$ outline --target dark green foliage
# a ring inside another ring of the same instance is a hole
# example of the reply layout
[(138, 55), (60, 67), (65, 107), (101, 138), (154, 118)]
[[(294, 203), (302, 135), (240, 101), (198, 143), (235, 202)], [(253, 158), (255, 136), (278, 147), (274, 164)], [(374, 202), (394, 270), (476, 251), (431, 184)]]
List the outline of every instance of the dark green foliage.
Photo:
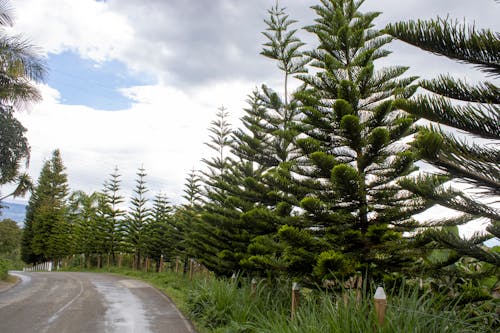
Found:
[[(410, 216), (428, 205), (422, 200), (415, 202), (416, 196), (406, 192), (395, 182), (416, 169), (413, 165), (414, 155), (402, 140), (411, 134), (414, 118), (396, 107), (393, 100), (410, 97), (416, 88), (411, 85), (416, 77), (401, 77), (407, 67), (375, 68), (374, 61), (389, 54), (382, 47), (392, 40), (373, 28), (373, 20), (381, 13), (360, 13), (359, 8), (363, 2), (331, 0), (312, 7), (317, 16), (315, 23), (305, 29), (318, 37), (318, 47), (308, 52), (315, 74), (298, 76), (305, 84), (305, 88), (296, 94), (302, 114), (300, 129), (303, 136), (296, 142), (302, 151), (293, 171), (299, 175), (294, 179), (303, 194), (299, 206), (304, 210), (303, 219), (295, 229), (279, 230), (278, 241), (284, 243), (286, 251), (282, 255), (288, 262), (291, 275), (298, 266), (304, 274), (317, 280), (329, 279), (335, 274), (347, 277), (359, 270), (379, 277), (383, 274), (409, 268), (413, 255), (401, 233), (412, 229), (415, 224)], [(301, 262), (300, 257), (308, 257), (307, 261)]]
[(145, 225), (144, 234), (144, 254), (145, 256), (153, 259), (157, 265), (157, 270), (162, 255), (165, 261), (172, 260), (175, 254), (175, 237), (176, 231), (172, 215), (172, 208), (166, 196), (160, 193), (161, 194), (156, 195), (153, 201), (153, 206), (149, 223)]
[[(20, 255), (21, 247), (22, 234), (22, 230), (15, 221), (9, 219), (5, 219), (0, 222), (0, 262), (3, 261), (4, 266), (0, 268), (0, 281), (3, 278), (6, 278), (6, 274), (8, 269), (20, 269), (22, 266)], [(2, 273), (4, 276), (2, 277)]]
[(200, 184), (201, 180), (199, 176), (196, 171), (193, 168), (186, 179), (186, 183), (184, 184), (185, 188), (183, 198), (189, 203), (186, 205), (194, 209), (198, 209), (201, 203), (202, 193), (202, 189)]
[[(469, 256), (498, 266), (500, 262), (499, 255), (481, 245), (483, 241), (492, 237), (498, 237), (498, 226), (500, 214), (494, 204), (485, 204), (485, 198), (495, 198), (488, 202), (495, 202), (500, 192), (499, 143), (500, 137), (500, 91), (495, 82), (486, 81), (475, 84), (471, 84), (449, 75), (442, 75), (435, 79), (422, 81), (421, 85), (429, 93), (410, 100), (399, 100), (395, 103), (405, 111), (432, 121), (431, 125), (421, 129), (416, 138), (414, 145), (418, 150), (420, 158), (437, 167), (456, 182), (462, 182), (475, 189), (474, 193), (442, 188), (419, 188), (413, 184), (406, 184), (441, 205), (463, 213), (458, 218), (432, 222), (434, 226), (447, 225), (459, 225), (481, 217), (490, 219), (491, 223), (486, 229), (491, 234), (481, 235), (473, 235), (469, 240), (461, 239), (458, 235), (444, 231), (433, 230), (426, 239), (436, 241), (430, 245), (453, 249), (455, 254), (444, 264), (450, 264), (464, 256)], [(439, 18), (435, 20), (400, 22), (387, 26), (386, 31), (394, 37), (440, 56), (444, 56), (463, 63), (475, 65), (479, 70), (495, 78), (500, 77), (500, 40), (498, 34), (488, 29), (479, 30), (472, 26), (446, 19)], [(453, 130), (447, 130), (439, 125), (446, 125)]]
[(104, 183), (103, 195), (98, 197), (97, 216), (97, 228), (96, 232), (98, 245), (94, 252), (100, 254), (111, 254), (114, 263), (116, 259), (116, 252), (125, 250), (124, 245), (124, 227), (125, 211), (121, 209), (120, 205), (124, 202), (124, 198), (120, 193), (120, 175), (117, 166), (114, 171)]
[(12, 108), (10, 107), (0, 105), (0, 177), (0, 184), (4, 184), (13, 181), (18, 173), (22, 159), (28, 159), (30, 150), (27, 140), (24, 135), (26, 130), (18, 120), (14, 117)]
[(21, 239), (22, 235), (22, 231), (19, 227), (15, 221), (9, 219), (5, 219), (0, 222), (0, 256), (3, 256), (7, 254), (11, 254), (20, 248)]
[(457, 21), (453, 21), (448, 19), (436, 18), (438, 19), (412, 21), (406, 22), (399, 22), (388, 26), (387, 31), (395, 37), (420, 48), (438, 55), (447, 57), (468, 64), (473, 64), (486, 73), (496, 76), (500, 75), (500, 66), (499, 62), (500, 44), (498, 34), (488, 29), (483, 29), (479, 30), (472, 26), (467, 26)]
[(37, 185), (31, 198), (27, 210), (22, 245), (22, 257), (25, 262), (32, 263), (59, 258), (67, 254), (72, 253), (73, 249), (67, 244), (71, 244), (70, 239), (70, 227), (66, 218), (68, 189), (67, 176), (64, 172), (65, 168), (62, 161), (59, 150), (55, 150), (52, 155), (51, 159), (45, 162), (40, 174)]
[(124, 222), (124, 240), (127, 245), (134, 254), (135, 262), (136, 266), (139, 265), (144, 254), (148, 240), (146, 231), (151, 221), (151, 209), (147, 206), (148, 200), (145, 195), (148, 191), (146, 187), (145, 179), (146, 175), (144, 168), (140, 167), (137, 173), (136, 183), (130, 205), (131, 205), (128, 215)]

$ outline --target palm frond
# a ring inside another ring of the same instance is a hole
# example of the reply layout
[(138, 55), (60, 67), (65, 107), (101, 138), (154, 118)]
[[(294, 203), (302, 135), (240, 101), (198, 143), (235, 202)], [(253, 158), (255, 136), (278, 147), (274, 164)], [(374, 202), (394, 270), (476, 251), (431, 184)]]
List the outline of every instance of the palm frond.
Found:
[(4, 0), (0, 0), (0, 26), (12, 26), (14, 22), (13, 14), (13, 10), (11, 6), (8, 1)]

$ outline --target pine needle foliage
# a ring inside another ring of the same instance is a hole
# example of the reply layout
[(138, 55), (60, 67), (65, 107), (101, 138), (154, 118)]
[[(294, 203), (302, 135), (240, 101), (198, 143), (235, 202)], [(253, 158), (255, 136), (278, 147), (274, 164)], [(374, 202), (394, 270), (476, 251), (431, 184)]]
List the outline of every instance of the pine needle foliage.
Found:
[(383, 47), (392, 39), (373, 27), (373, 21), (379, 16), (378, 12), (363, 13), (359, 10), (363, 1), (322, 1), (312, 8), (316, 14), (315, 24), (304, 28), (318, 38), (318, 46), (307, 53), (314, 74), (298, 75), (306, 87), (294, 95), (300, 103), (301, 117), (300, 136), (296, 141), (301, 150), (301, 156), (294, 171), (297, 184), (308, 191), (300, 201), (300, 208), (304, 211), (302, 225), (281, 227), (276, 236), (285, 249), (282, 255), (290, 274), (297, 274), (321, 281), (329, 278), (331, 272), (336, 272), (347, 278), (358, 270), (380, 275), (390, 272), (401, 270), (413, 261), (407, 241), (402, 236), (402, 232), (412, 230), (416, 224), (410, 216), (427, 204), (397, 185), (396, 181), (415, 170), (413, 152), (401, 140), (412, 133), (413, 117), (393, 105), (394, 99), (410, 97), (416, 89), (412, 84), (416, 77), (402, 77), (408, 67), (398, 66), (376, 69), (373, 61), (390, 54)]
[(35, 189), (27, 208), (25, 228), (22, 244), (22, 257), (25, 262), (32, 263), (57, 259), (72, 252), (72, 248), (67, 244), (71, 244), (69, 237), (70, 235), (69, 225), (66, 218), (68, 190), (67, 176), (65, 170), (59, 150), (55, 150), (52, 154), (51, 159), (46, 161), (43, 166)]
[[(453, 233), (433, 231), (430, 237), (446, 248), (453, 249), (462, 256), (470, 256), (498, 266), (500, 262), (498, 254), (482, 246), (482, 242), (486, 239), (500, 236), (498, 229), (500, 214), (495, 204), (500, 193), (500, 153), (498, 148), (500, 141), (500, 90), (495, 81), (487, 81), (471, 84), (462, 79), (446, 75), (441, 75), (435, 79), (422, 81), (421, 85), (427, 92), (409, 100), (397, 100), (397, 106), (414, 115), (431, 121), (430, 125), (422, 129), (416, 138), (414, 145), (419, 151), (419, 157), (435, 166), (456, 182), (464, 183), (471, 190), (464, 193), (452, 189), (453, 195), (447, 189), (421, 190), (428, 197), (433, 197), (437, 203), (461, 212), (463, 218), (456, 220), (456, 226), (476, 218), (487, 218), (490, 222), (486, 229), (487, 234), (477, 234), (466, 240)], [(474, 25), (469, 25), (448, 19), (437, 19), (400, 22), (388, 25), (386, 31), (396, 38), (427, 51), (462, 63), (475, 65), (481, 72), (496, 79), (500, 78), (500, 41), (499, 34), (489, 29), (476, 29)]]

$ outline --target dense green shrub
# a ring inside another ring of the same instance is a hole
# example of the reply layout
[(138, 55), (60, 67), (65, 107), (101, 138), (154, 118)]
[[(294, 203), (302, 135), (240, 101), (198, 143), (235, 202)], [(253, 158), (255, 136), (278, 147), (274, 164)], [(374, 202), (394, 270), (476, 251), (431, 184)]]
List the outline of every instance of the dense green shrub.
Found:
[(0, 280), (6, 280), (8, 276), (8, 272), (9, 268), (10, 265), (8, 260), (0, 258)]

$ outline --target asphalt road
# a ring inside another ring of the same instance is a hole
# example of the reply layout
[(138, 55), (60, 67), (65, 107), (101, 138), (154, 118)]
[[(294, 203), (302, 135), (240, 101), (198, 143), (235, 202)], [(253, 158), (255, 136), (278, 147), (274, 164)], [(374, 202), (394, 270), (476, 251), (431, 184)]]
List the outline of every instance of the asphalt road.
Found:
[(0, 293), (0, 333), (39, 333), (88, 332), (145, 333), (154, 332), (177, 333), (194, 333), (195, 331), (170, 300), (158, 290), (143, 282), (112, 275), (91, 273), (55, 272), (12, 272), (23, 280), (13, 288)]

